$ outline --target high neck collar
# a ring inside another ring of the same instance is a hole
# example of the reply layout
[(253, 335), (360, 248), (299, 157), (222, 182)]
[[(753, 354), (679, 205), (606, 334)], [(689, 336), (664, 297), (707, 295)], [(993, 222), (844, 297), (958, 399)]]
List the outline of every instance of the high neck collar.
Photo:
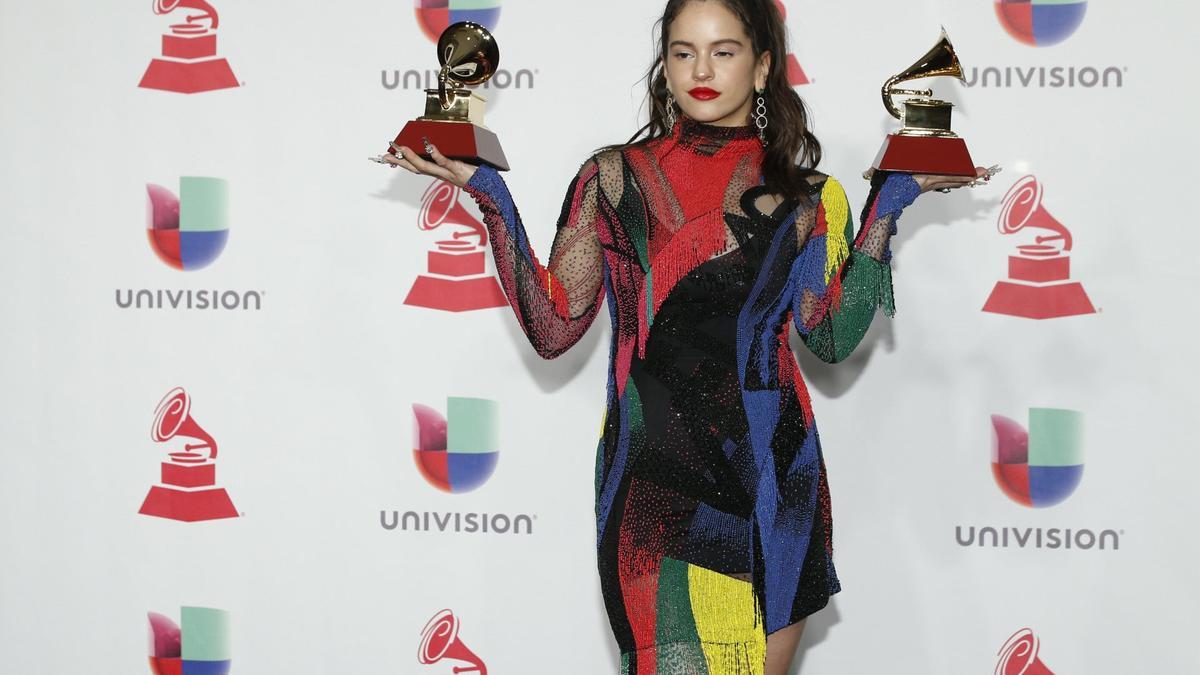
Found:
[(752, 125), (738, 126), (721, 126), (702, 123), (680, 114), (678, 123), (673, 131), (673, 135), (679, 144), (705, 155), (712, 155), (731, 145), (745, 151), (761, 150), (761, 145), (757, 135), (757, 128)]

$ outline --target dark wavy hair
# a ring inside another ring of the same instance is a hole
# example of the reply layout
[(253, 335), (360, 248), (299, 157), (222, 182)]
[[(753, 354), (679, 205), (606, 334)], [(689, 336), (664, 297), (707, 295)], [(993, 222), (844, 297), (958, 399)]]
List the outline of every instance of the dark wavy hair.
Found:
[(765, 95), (769, 124), (765, 132), (767, 143), (763, 167), (765, 185), (773, 192), (786, 197), (807, 194), (808, 186), (804, 179), (822, 160), (821, 144), (809, 128), (809, 115), (805, 104), (789, 83), (787, 73), (787, 30), (775, 0), (668, 0), (661, 18), (654, 24), (659, 36), (658, 56), (645, 75), (650, 120), (621, 147), (639, 145), (670, 134), (667, 124), (667, 88), (664, 65), (669, 45), (669, 27), (688, 2), (711, 1), (720, 2), (740, 20), (751, 41), (755, 62), (767, 51), (771, 56)]

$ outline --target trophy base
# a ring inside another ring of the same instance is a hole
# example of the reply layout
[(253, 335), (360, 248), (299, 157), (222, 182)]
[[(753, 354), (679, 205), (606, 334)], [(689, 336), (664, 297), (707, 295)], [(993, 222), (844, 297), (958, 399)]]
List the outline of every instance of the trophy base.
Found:
[[(438, 149), (446, 157), (474, 164), (487, 164), (500, 171), (509, 171), (508, 162), (496, 136), (492, 131), (469, 122), (452, 121), (414, 120), (407, 123), (394, 142), (398, 145), (408, 147), (421, 154), (422, 158), (430, 158), (424, 151), (423, 138), (428, 138)], [(390, 147), (387, 152), (395, 154)]]
[(203, 92), (227, 88), (237, 88), (239, 84), (227, 60), (222, 57), (205, 61), (181, 62), (153, 59), (139, 83), (139, 87), (187, 94)]
[(138, 512), (144, 515), (159, 517), (178, 521), (193, 522), (238, 517), (239, 515), (225, 489), (219, 488), (192, 491), (178, 490), (169, 487), (156, 485), (151, 488)]
[(417, 279), (404, 301), (406, 305), (453, 312), (462, 312), (503, 307), (509, 304), (507, 299), (495, 278), (490, 276), (471, 279), (446, 279), (422, 275)]
[(919, 136), (891, 134), (885, 140), (873, 165), (876, 170), (921, 174), (960, 176), (976, 176), (976, 169), (963, 138), (953, 137)]
[(982, 310), (986, 312), (1032, 319), (1047, 319), (1092, 314), (1096, 312), (1082, 285), (1077, 282), (1044, 286), (1027, 285), (1008, 281), (1000, 281), (996, 285)]

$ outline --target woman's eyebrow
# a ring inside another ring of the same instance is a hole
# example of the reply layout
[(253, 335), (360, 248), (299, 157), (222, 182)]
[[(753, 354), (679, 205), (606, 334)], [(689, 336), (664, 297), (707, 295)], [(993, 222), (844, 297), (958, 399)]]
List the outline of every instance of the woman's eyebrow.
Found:
[[(736, 39), (729, 38), (718, 40), (713, 42), (712, 45), (731, 44), (739, 47), (744, 46), (742, 42)], [(692, 48), (696, 48), (694, 44), (690, 42), (681, 40), (675, 40), (670, 43), (670, 47), (680, 46)]]

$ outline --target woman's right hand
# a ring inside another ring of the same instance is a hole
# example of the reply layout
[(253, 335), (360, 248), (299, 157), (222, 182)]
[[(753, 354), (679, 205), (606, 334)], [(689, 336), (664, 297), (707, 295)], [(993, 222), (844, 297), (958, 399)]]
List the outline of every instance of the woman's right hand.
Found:
[(422, 174), (441, 179), (459, 187), (464, 187), (473, 176), (477, 167), (461, 161), (447, 158), (427, 139), (423, 139), (426, 152), (431, 156), (432, 161), (426, 160), (409, 148), (390, 143), (395, 154), (387, 153), (382, 156), (383, 163), (396, 167), (402, 167), (414, 173)]

